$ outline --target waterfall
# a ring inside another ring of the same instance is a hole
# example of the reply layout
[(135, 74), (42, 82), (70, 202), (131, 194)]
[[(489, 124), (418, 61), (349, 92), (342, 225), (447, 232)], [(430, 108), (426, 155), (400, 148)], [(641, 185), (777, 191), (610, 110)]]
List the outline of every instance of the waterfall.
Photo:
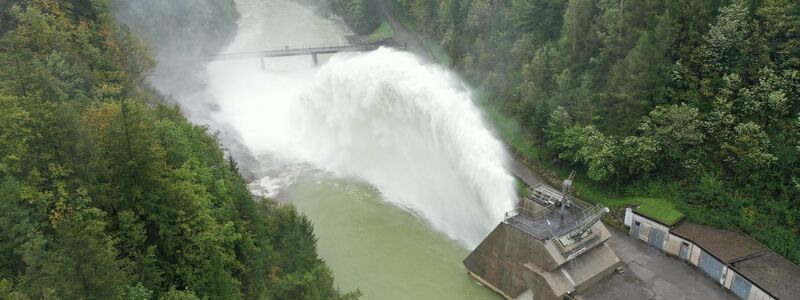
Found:
[(417, 215), (439, 230), (473, 248), (515, 204), (514, 180), (505, 169), (506, 155), (502, 145), (487, 128), (468, 91), (455, 75), (439, 67), (424, 64), (411, 54), (384, 48), (372, 52), (354, 55), (336, 55), (320, 68), (313, 68), (306, 57), (276, 63), (295, 67), (261, 70), (257, 63), (247, 62), (213, 64), (209, 69), (211, 89), (221, 108), (216, 114), (237, 131), (251, 152), (283, 161), (304, 162), (341, 176), (357, 178), (370, 183), (380, 190), (386, 200)]
[[(219, 132), (221, 141), (237, 159), (240, 168), (254, 181), (251, 185), (254, 192), (274, 197), (310, 168), (369, 183), (381, 192), (385, 200), (414, 214), (440, 231), (470, 247), (474, 247), (515, 203), (514, 181), (505, 169), (506, 155), (501, 144), (491, 134), (471, 100), (469, 91), (456, 76), (444, 69), (422, 62), (410, 53), (382, 48), (369, 53), (321, 56), (322, 67), (315, 67), (308, 56), (216, 62), (203, 65), (169, 51), (160, 52), (158, 69), (150, 79), (156, 87), (179, 103), (183, 112), (194, 123), (208, 125), (212, 131)], [(240, 16), (236, 37), (224, 52), (241, 52), (319, 44), (344, 44), (347, 31), (335, 21), (319, 17), (310, 9), (294, 2), (281, 0), (264, 1), (236, 0)], [(164, 31), (164, 36), (155, 41), (163, 41), (173, 39), (169, 31)], [(118, 8), (139, 9), (135, 5)]]

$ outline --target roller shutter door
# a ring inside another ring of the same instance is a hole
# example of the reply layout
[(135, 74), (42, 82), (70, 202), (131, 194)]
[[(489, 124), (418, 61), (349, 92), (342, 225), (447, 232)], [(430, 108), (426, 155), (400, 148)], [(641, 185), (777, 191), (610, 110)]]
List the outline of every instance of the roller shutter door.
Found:
[(649, 244), (659, 249), (662, 249), (665, 236), (665, 232), (655, 229), (657, 228), (652, 228), (650, 231), (649, 238), (648, 240)]
[(731, 290), (738, 296), (742, 299), (748, 299), (750, 292), (751, 287), (751, 283), (742, 277), (735, 273), (731, 286)]
[(714, 281), (719, 282), (721, 278), (722, 274), (723, 264), (715, 258), (709, 254), (704, 251), (702, 251), (700, 255), (699, 260), (698, 266), (708, 275), (714, 279)]

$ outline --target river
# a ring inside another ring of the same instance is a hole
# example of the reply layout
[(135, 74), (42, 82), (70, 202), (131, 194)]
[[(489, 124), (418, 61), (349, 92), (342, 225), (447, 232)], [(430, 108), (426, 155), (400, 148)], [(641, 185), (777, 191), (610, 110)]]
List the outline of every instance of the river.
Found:
[[(411, 54), (388, 49), (380, 49), (370, 53), (320, 56), (321, 67), (314, 66), (310, 57), (303, 56), (260, 60), (224, 61), (209, 64), (205, 75), (208, 87), (204, 103), (188, 99), (177, 99), (191, 120), (220, 131), (227, 146), (232, 149), (243, 149), (249, 158), (241, 166), (256, 177), (250, 186), (253, 192), (293, 204), (312, 220), (319, 242), (319, 254), (333, 269), (337, 286), (343, 290), (362, 289), (364, 299), (497, 299), (496, 295), (467, 276), (461, 261), (496, 224), (514, 203), (514, 183), (505, 166), (508, 158), (501, 143), (494, 138), (471, 99), (471, 93), (458, 78), (445, 69), (423, 62)], [(315, 14), (311, 8), (283, 0), (236, 0), (241, 17), (236, 38), (224, 52), (231, 53), (277, 48), (343, 44), (348, 33), (343, 25)]]

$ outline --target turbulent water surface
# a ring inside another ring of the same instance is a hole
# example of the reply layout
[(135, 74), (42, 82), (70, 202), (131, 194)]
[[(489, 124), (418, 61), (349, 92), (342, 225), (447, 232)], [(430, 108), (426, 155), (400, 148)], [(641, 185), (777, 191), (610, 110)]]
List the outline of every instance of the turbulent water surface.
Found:
[[(178, 99), (193, 121), (210, 125), (256, 158), (243, 166), (259, 176), (251, 185), (252, 191), (293, 203), (312, 220), (319, 237), (319, 253), (333, 268), (337, 283), (343, 289), (361, 288), (367, 299), (392, 299), (493, 298), (493, 294), (471, 281), (460, 262), (497, 223), (514, 202), (513, 180), (504, 167), (506, 157), (501, 144), (488, 131), (466, 88), (446, 70), (421, 62), (411, 54), (388, 49), (381, 49), (368, 53), (321, 57), (322, 66), (314, 67), (310, 56), (269, 59), (215, 62), (209, 65), (206, 74), (208, 89), (205, 103), (189, 99)], [(241, 0), (236, 3), (242, 16), (237, 36), (226, 52), (325, 44), (343, 44), (346, 33), (341, 25), (315, 15), (312, 10), (294, 3), (280, 0)]]

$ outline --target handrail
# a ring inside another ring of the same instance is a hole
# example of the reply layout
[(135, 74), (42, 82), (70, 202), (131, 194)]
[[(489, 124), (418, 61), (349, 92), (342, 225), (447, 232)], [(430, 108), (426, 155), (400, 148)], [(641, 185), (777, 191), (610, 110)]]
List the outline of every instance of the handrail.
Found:
[[(608, 208), (598, 205), (594, 205), (586, 208), (581, 208), (581, 215), (572, 230), (558, 236), (558, 238), (565, 236), (574, 236), (584, 231), (601, 219), (603, 215), (609, 212)], [(504, 222), (508, 223), (509, 219), (513, 218), (520, 215), (530, 219), (536, 219), (541, 218), (553, 212), (551, 208), (552, 206), (545, 207), (545, 208), (535, 211), (522, 207), (517, 207), (505, 213), (504, 218)], [(557, 236), (546, 226), (536, 226), (523, 222), (517, 222), (514, 224), (520, 224), (538, 233), (545, 238), (553, 238)]]
[[(551, 203), (561, 202), (565, 196), (573, 205), (576, 205), (583, 209), (585, 209), (594, 206), (590, 204), (581, 200), (570, 195), (565, 195), (561, 192), (543, 183), (540, 183), (528, 188), (528, 195), (535, 195), (538, 190), (540, 193), (544, 194), (555, 200)], [(538, 199), (530, 199), (535, 201)], [(551, 201), (545, 201), (549, 203)]]
[(536, 211), (520, 206), (505, 213), (505, 218), (506, 220), (517, 215), (524, 213), (528, 217), (534, 219), (542, 217), (552, 212), (551, 206), (548, 206)]
[[(533, 235), (539, 237), (546, 239), (552, 238), (552, 237), (556, 235), (548, 228), (544, 227), (539, 227), (523, 222), (516, 222), (515, 225), (521, 225), (537, 233)], [(508, 220), (514, 217), (515, 216), (510, 216), (512, 217), (507, 217), (504, 222), (508, 223)]]
[(373, 44), (354, 44), (334, 45), (326, 44), (328, 45), (288, 46), (288, 45), (283, 48), (277, 48), (262, 50), (255, 50), (236, 52), (221, 53), (205, 57), (206, 59), (217, 60), (244, 59), (249, 58), (282, 56), (309, 55), (339, 52), (367, 51), (376, 49), (380, 46)]

